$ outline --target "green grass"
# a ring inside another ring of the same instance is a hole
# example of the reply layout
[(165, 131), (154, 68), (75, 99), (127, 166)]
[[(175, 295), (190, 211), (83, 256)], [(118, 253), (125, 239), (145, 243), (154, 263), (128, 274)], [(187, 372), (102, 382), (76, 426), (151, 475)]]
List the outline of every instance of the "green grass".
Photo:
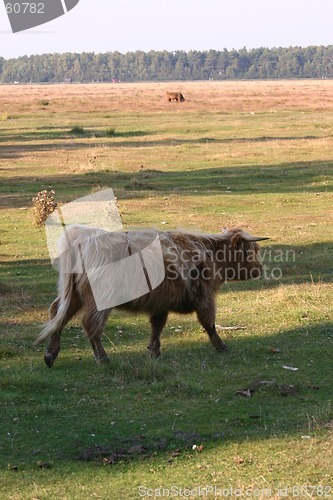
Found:
[(114, 128), (108, 128), (106, 131), (106, 136), (111, 137), (115, 135), (116, 129)]
[(83, 135), (85, 132), (84, 128), (82, 127), (84, 126), (74, 126), (70, 131), (71, 134), (78, 135)]
[[(277, 499), (277, 488), (294, 486), (309, 485), (332, 487), (332, 216), (332, 132), (331, 113), (318, 109), (251, 113), (210, 111), (150, 112), (135, 109), (117, 112), (117, 133), (107, 135), (108, 108), (93, 112), (22, 111), (13, 107), (11, 118), (1, 126), (0, 253), (1, 346), (0, 351), (0, 497), (5, 499), (48, 498), (139, 498), (139, 486), (196, 488), (208, 485), (223, 489), (271, 489)], [(231, 350), (221, 355), (212, 348), (194, 316), (171, 315), (162, 337), (162, 358), (152, 361), (146, 352), (150, 326), (145, 316), (113, 313), (105, 330), (104, 343), (111, 360), (110, 366), (96, 366), (78, 317), (64, 330), (61, 354), (51, 371), (43, 363), (43, 348), (31, 347), (41, 325), (47, 318), (47, 309), (56, 294), (57, 274), (49, 263), (44, 229), (34, 226), (31, 199), (39, 190), (54, 187), (57, 201), (63, 204), (99, 189), (112, 187), (118, 199), (125, 226), (197, 229), (213, 233), (236, 224), (270, 239), (262, 245), (270, 272), (281, 266), (280, 280), (268, 279), (224, 286), (218, 296), (217, 324), (247, 328), (220, 332)], [(72, 123), (77, 122), (84, 133), (68, 134)], [(293, 256), (280, 262), (272, 260), (281, 252)], [(250, 398), (234, 392), (255, 387)], [(291, 386), (295, 393), (286, 395), (282, 388)], [(300, 369), (294, 372), (283, 369), (284, 364)]]

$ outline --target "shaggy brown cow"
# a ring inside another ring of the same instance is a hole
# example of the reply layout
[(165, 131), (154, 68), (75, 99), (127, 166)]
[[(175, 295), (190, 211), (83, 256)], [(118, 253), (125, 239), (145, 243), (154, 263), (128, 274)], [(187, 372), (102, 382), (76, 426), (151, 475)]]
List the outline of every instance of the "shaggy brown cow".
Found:
[[(263, 268), (258, 255), (259, 247), (256, 242), (265, 238), (253, 237), (239, 228), (235, 228), (220, 234), (193, 234), (182, 232), (156, 232), (159, 238), (165, 273), (159, 286), (140, 297), (117, 306), (117, 308), (135, 312), (144, 312), (150, 316), (151, 336), (148, 348), (152, 356), (158, 357), (160, 353), (160, 335), (166, 323), (169, 311), (185, 314), (196, 312), (199, 321), (205, 329), (213, 346), (219, 351), (226, 351), (227, 347), (217, 334), (215, 327), (216, 304), (215, 297), (223, 282), (230, 280), (243, 280), (260, 277)], [(85, 266), (81, 270), (73, 260), (73, 248), (75, 258), (85, 262), (92, 262), (91, 266), (103, 265), (114, 250), (124, 246), (120, 240), (127, 242), (127, 255), (133, 255), (128, 242), (137, 240), (148, 241), (149, 231), (131, 231), (124, 233), (113, 233), (85, 226), (72, 225), (68, 227), (59, 239), (60, 258), (59, 295), (49, 308), (50, 319), (36, 341), (36, 345), (48, 338), (49, 342), (44, 359), (48, 367), (52, 366), (59, 352), (61, 334), (65, 325), (78, 311), (82, 310), (82, 325), (92, 345), (96, 362), (107, 362), (108, 358), (101, 341), (102, 332), (112, 307), (98, 311)]]
[(185, 99), (181, 92), (167, 92), (166, 94), (166, 98), (167, 102), (169, 102), (176, 101), (181, 102), (185, 101)]

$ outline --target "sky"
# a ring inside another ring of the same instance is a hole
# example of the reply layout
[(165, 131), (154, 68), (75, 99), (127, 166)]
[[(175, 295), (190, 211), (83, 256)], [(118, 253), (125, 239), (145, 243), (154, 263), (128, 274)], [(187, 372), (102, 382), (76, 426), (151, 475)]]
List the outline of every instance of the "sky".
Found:
[(76, 7), (62, 16), (41, 26), (18, 33), (12, 33), (3, 0), (0, 0), (0, 56), (7, 58), (43, 53), (84, 52), (100, 52), (116, 51), (123, 52), (139, 50), (214, 50), (266, 47), (283, 47), (333, 44), (333, 0), (327, 0), (116, 0), (80, 0)]

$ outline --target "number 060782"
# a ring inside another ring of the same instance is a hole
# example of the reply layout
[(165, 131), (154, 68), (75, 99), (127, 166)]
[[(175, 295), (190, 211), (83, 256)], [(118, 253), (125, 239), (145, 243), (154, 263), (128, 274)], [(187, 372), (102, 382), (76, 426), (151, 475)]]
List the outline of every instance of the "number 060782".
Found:
[(44, 14), (45, 12), (45, 6), (43, 2), (38, 3), (24, 2), (20, 3), (16, 2), (17, 3), (12, 3), (8, 2), (7, 4), (6, 2), (6, 12), (9, 14), (13, 13), (16, 14)]

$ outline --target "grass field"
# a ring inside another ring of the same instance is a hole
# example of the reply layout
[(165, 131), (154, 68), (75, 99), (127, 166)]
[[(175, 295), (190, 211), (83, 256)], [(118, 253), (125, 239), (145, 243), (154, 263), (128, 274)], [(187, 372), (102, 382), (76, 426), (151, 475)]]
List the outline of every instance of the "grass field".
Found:
[[(0, 498), (7, 499), (139, 498), (158, 488), (216, 488), (229, 495), (278, 498), (297, 496), (332, 496), (333, 447), (332, 430), (332, 293), (332, 249), (333, 81), (291, 82), (255, 82), (24, 86), (0, 86), (0, 299), (1, 303), (0, 390)], [(95, 191), (112, 187), (118, 199), (125, 227), (183, 228), (212, 232), (238, 225), (255, 234), (272, 238), (262, 245), (268, 270), (267, 279), (224, 286), (218, 297), (217, 323), (224, 326), (244, 326), (245, 330), (222, 330), (221, 335), (231, 349), (223, 355), (213, 350), (195, 317), (171, 315), (162, 337), (162, 358), (153, 361), (146, 352), (149, 330), (146, 317), (114, 313), (107, 326), (103, 340), (111, 360), (110, 366), (97, 366), (78, 317), (65, 329), (61, 353), (51, 371), (43, 362), (43, 348), (32, 348), (40, 325), (47, 320), (47, 308), (56, 295), (57, 274), (49, 263), (44, 229), (34, 226), (31, 198), (52, 185), (59, 203), (65, 203)], [(166, 103), (165, 90), (180, 90), (187, 100), (183, 103)], [(234, 394), (249, 387), (253, 390), (250, 397)], [(276, 267), (283, 271), (278, 280), (270, 278)], [(269, 257), (283, 254), (282, 263)], [(285, 370), (284, 365), (298, 367), (298, 371)]]

